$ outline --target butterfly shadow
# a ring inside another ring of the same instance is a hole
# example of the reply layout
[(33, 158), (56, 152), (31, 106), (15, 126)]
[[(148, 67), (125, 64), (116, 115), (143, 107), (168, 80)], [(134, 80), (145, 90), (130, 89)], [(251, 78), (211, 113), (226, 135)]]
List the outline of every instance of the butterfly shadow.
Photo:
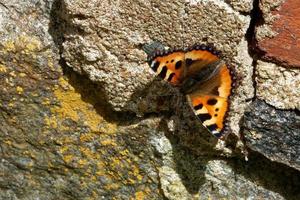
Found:
[(191, 194), (198, 194), (202, 186), (207, 183), (205, 176), (206, 166), (209, 161), (217, 158), (221, 158), (221, 152), (216, 150), (215, 147), (218, 141), (216, 137), (209, 133), (207, 129), (203, 127), (199, 119), (195, 116), (193, 111), (183, 95), (175, 88), (158, 78), (155, 79), (142, 89), (136, 91), (132, 96), (131, 102), (137, 102), (138, 98), (142, 104), (147, 106), (147, 110), (143, 110), (144, 115), (143, 118), (156, 117), (162, 118), (156, 130), (157, 134), (163, 132), (165, 137), (168, 139), (172, 147), (172, 159), (175, 164), (171, 166), (176, 171), (187, 191)]
[(201, 191), (206, 189), (207, 187), (211, 188), (210, 183), (205, 177), (210, 174), (207, 170), (207, 166), (210, 165), (209, 161), (218, 160), (224, 160), (224, 156), (221, 156), (221, 151), (216, 151), (215, 146), (217, 143), (217, 139), (208, 132), (201, 126), (197, 120), (193, 120), (194, 116), (190, 116), (191, 119), (184, 117), (185, 121), (179, 119), (180, 122), (176, 122), (175, 125), (174, 131), (166, 131), (168, 128), (167, 122), (171, 119), (167, 117), (162, 121), (160, 125), (162, 130), (165, 130), (165, 134), (169, 140), (172, 146), (172, 150), (173, 158), (175, 169), (187, 191), (192, 195), (201, 194)]

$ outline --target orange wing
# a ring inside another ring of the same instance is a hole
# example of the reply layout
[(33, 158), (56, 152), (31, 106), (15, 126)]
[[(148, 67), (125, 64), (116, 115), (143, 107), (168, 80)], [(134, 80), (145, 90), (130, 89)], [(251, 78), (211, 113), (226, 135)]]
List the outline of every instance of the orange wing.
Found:
[(219, 58), (215, 55), (207, 50), (204, 49), (207, 47), (201, 46), (196, 46), (195, 49), (193, 49), (189, 51), (187, 51), (185, 55), (185, 59), (187, 70), (187, 76), (191, 76), (207, 66), (208, 65), (215, 62), (219, 60)]
[(229, 109), (228, 99), (231, 94), (232, 82), (230, 71), (226, 65), (218, 58), (218, 53), (211, 48), (201, 45), (197, 45), (186, 51), (177, 51), (166, 53), (156, 54), (149, 62), (150, 67), (155, 71), (158, 76), (174, 85), (181, 87), (181, 91), (185, 93), (190, 104), (194, 112), (205, 127), (214, 135), (219, 138), (224, 133), (225, 125), (225, 118)]
[(222, 65), (216, 74), (206, 81), (200, 85), (198, 90), (193, 91), (192, 93), (187, 95), (188, 100), (195, 113), (198, 117), (204, 126), (214, 135), (219, 138), (224, 134), (225, 122), (225, 118), (229, 109), (229, 105), (228, 100), (231, 94), (232, 82), (232, 78), (229, 70), (225, 64)]
[(179, 51), (177, 52), (169, 53), (169, 54), (161, 56), (157, 56), (149, 62), (151, 68), (155, 71), (158, 76), (174, 85), (179, 85), (181, 82), (183, 78), (184, 66), (185, 68), (184, 57), (185, 53), (183, 51)]

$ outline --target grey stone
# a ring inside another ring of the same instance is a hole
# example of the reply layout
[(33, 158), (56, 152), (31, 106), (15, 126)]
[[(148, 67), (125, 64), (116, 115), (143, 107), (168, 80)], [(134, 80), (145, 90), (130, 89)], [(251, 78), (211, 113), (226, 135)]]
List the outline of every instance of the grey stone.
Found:
[[(200, 190), (200, 194), (205, 194), (199, 199), (213, 198), (211, 199), (229, 198), (233, 197), (236, 199), (284, 199), (284, 197), (279, 194), (275, 192), (268, 191), (264, 188), (257, 185), (248, 179), (244, 176), (235, 172), (233, 168), (225, 162), (220, 160), (212, 160), (207, 163), (205, 173), (205, 177), (207, 181)], [(207, 194), (204, 193), (208, 191), (209, 186), (212, 186), (211, 192)], [(235, 182), (231, 182), (231, 180), (235, 179)]]
[(300, 143), (300, 118), (299, 113), (293, 111), (289, 111), (277, 110), (273, 107), (270, 106), (263, 101), (257, 100), (250, 105), (249, 110), (245, 114), (244, 124), (245, 128), (244, 133), (246, 139), (246, 143), (249, 148), (262, 154), (271, 160), (274, 161), (286, 164), (296, 169), (300, 170)]
[[(172, 154), (165, 154), (161, 159), (171, 161), (173, 162), (164, 162), (163, 166), (159, 168), (159, 178), (164, 195), (169, 199), (221, 199), (225, 198), (244, 199), (290, 199), (296, 199), (300, 196), (296, 189), (289, 188), (289, 195), (284, 194), (286, 187), (285, 183), (280, 184), (282, 178), (290, 178), (294, 175), (286, 171), (286, 174), (278, 175), (279, 178), (272, 178), (272, 173), (282, 173), (280, 167), (275, 167), (264, 158), (250, 154), (248, 162), (237, 159), (230, 159), (225, 160), (203, 155), (200, 156), (192, 153), (191, 151), (182, 149), (179, 144), (175, 143), (172, 136), (168, 142), (165, 138), (160, 140), (165, 142), (167, 147), (171, 141), (173, 150)], [(298, 174), (296, 179), (292, 181), (296, 188), (299, 184)], [(266, 182), (268, 186), (263, 186), (257, 183)]]
[(191, 196), (186, 189), (182, 182), (182, 181), (179, 176), (174, 169), (170, 168), (166, 166), (164, 166), (159, 169), (159, 175), (161, 178), (160, 183), (161, 181), (161, 187), (164, 193), (164, 194), (168, 199), (173, 200), (181, 199), (184, 200), (191, 199)]
[[(299, 199), (299, 174), (297, 140), (297, 128), (294, 127), (298, 118), (290, 112), (277, 120), (280, 125), (280, 133), (289, 133), (282, 138), (290, 143), (271, 149), (266, 148), (267, 140), (261, 139), (262, 143), (250, 143), (254, 140), (251, 134), (245, 137), (250, 148), (247, 163), (240, 158), (238, 145), (217, 140), (201, 127), (199, 123), (176, 89), (155, 78), (146, 63), (146, 55), (140, 46), (153, 40), (160, 41), (170, 47), (186, 47), (196, 42), (213, 43), (222, 52), (226, 61), (236, 69), (239, 79), (239, 86), (232, 102), (231, 126), (238, 136), (240, 119), (247, 105), (246, 100), (254, 97), (252, 78), (252, 57), (247, 53), (248, 45), (244, 37), (249, 25), (249, 1), (168, 1), (125, 1), (46, 0), (12, 1), (3, 0), (0, 4), (0, 193), (0, 199), (28, 200), (37, 199), (182, 199), (246, 199)], [(271, 142), (280, 140), (260, 127), (257, 135), (266, 133)], [(294, 72), (283, 72), (284, 76), (291, 78)], [(256, 128), (252, 123), (250, 128)]]

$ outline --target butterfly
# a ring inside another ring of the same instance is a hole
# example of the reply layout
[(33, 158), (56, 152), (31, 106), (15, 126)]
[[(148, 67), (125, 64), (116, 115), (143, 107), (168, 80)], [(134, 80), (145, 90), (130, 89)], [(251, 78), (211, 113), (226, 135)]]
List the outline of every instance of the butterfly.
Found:
[(229, 99), (232, 93), (234, 75), (232, 71), (220, 57), (220, 52), (215, 50), (213, 47), (204, 45), (195, 45), (187, 49), (179, 50), (167, 50), (159, 43), (154, 43), (151, 45), (145, 46), (144, 50), (148, 55), (148, 63), (152, 70), (160, 77), (174, 86), (179, 87), (180, 92), (186, 96), (188, 102), (196, 116), (201, 122), (212, 134), (218, 138), (221, 138), (227, 130), (226, 123), (226, 116), (228, 115), (229, 107)]

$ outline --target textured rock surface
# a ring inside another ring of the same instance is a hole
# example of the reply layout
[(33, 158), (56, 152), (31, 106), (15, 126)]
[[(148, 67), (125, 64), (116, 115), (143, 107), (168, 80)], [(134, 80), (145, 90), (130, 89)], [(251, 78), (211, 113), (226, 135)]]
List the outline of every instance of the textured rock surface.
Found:
[[(126, 99), (130, 99), (133, 93), (145, 83), (149, 84), (152, 79), (145, 61), (146, 57), (145, 53), (140, 50), (139, 45), (154, 40), (158, 40), (172, 47), (182, 47), (191, 45), (197, 42), (203, 42), (215, 43), (218, 49), (222, 50), (227, 57), (238, 54), (235, 48), (239, 44), (247, 28), (249, 22), (249, 18), (244, 17), (235, 12), (227, 5), (220, 2), (217, 4), (212, 1), (197, 2), (191, 1), (185, 5), (183, 0), (175, 3), (172, 1), (151, 1), (147, 3), (143, 2), (129, 0), (120, 2), (117, 4), (106, 1), (99, 1), (97, 5), (89, 4), (89, 1), (79, 1), (82, 3), (66, 2), (65, 7), (62, 11), (64, 16), (67, 20), (68, 26), (75, 27), (87, 32), (84, 36), (79, 32), (68, 32), (65, 34), (66, 40), (64, 43), (64, 57), (67, 61), (69, 65), (77, 71), (82, 71), (89, 75), (92, 80), (99, 82), (104, 82), (109, 101), (116, 108), (120, 109), (126, 105)], [(93, 60), (93, 67), (87, 64), (91, 64), (89, 60), (82, 52), (86, 52), (91, 44), (99, 46), (94, 46), (94, 51), (101, 55), (98, 60)], [(113, 10), (119, 7), (116, 12), (107, 12), (107, 10)], [(118, 83), (110, 87), (112, 81)], [(86, 19), (78, 20), (78, 16)], [(138, 84), (131, 87), (133, 83)], [(97, 8), (97, 12), (92, 11)]]
[(282, 111), (276, 110), (262, 101), (258, 100), (252, 103), (249, 109), (245, 115), (245, 125), (246, 129), (244, 132), (248, 147), (255, 151), (259, 152), (267, 157), (271, 160), (287, 164), (299, 170), (300, 170), (300, 117), (299, 113), (291, 111)]
[(225, 0), (225, 2), (226, 2), (230, 5), (236, 10), (243, 13), (250, 13), (250, 12), (253, 8), (253, 0)]
[(257, 22), (256, 27), (256, 41), (260, 41), (264, 39), (273, 37), (277, 34), (276, 33), (273, 29), (272, 31), (272, 25), (275, 20), (280, 18), (280, 16), (274, 14), (272, 11), (278, 10), (284, 1), (285, 0), (264, 0), (262, 1), (258, 1), (258, 6), (257, 4), (259, 10), (255, 17), (262, 17), (262, 19), (256, 19)]
[(300, 43), (298, 39), (300, 36), (300, 29), (298, 28), (300, 25), (300, 14), (299, 9), (300, 3), (299, 1), (291, 0), (281, 1), (283, 0), (275, 1), (264, 1), (266, 0), (260, 2), (260, 7), (263, 13), (263, 18), (265, 22), (264, 27), (259, 27), (257, 33), (259, 41), (258, 44), (259, 49), (266, 54), (262, 57), (265, 59), (278, 62), (284, 64), (288, 66), (300, 67), (300, 60), (298, 55)]
[[(99, 105), (102, 94), (95, 94), (97, 88), (88, 80), (70, 73), (68, 77), (62, 77), (62, 72), (49, 47), (45, 49), (40, 41), (22, 35), (19, 39), (3, 42), (3, 48), (0, 52), (2, 57), (6, 62), (1, 67), (0, 135), (1, 140), (0, 185), (0, 199), (85, 199), (112, 198), (125, 199), (129, 198), (138, 199), (161, 199), (163, 195), (159, 192), (157, 175), (155, 165), (160, 164), (154, 157), (147, 139), (151, 135), (151, 131), (156, 125), (154, 119), (148, 122), (132, 123), (134, 125), (124, 125), (122, 119), (134, 120), (128, 115), (115, 115), (103, 105)], [(110, 118), (105, 114), (109, 113)]]
[(256, 79), (257, 97), (264, 100), (269, 104), (281, 109), (296, 109), (300, 110), (300, 70), (291, 68), (285, 68), (274, 64), (261, 61), (258, 61), (256, 68)]
[[(186, 0), (178, 1), (117, 1), (21, 0), (2, 0), (0, 4), (0, 166), (0, 199), (24, 200), (41, 199), (135, 199), (139, 200), (160, 199), (300, 199), (300, 187), (298, 147), (297, 131), (298, 115), (292, 112), (278, 111), (268, 107), (253, 104), (246, 116), (249, 122), (244, 126), (256, 135), (245, 133), (249, 148), (248, 163), (240, 153), (241, 142), (229, 137), (227, 142), (218, 141), (202, 129), (190, 110), (173, 89), (154, 78), (145, 62), (146, 56), (140, 45), (153, 40), (158, 40), (171, 47), (188, 46), (196, 42), (215, 43), (217, 48), (222, 50), (228, 63), (236, 68), (240, 82), (232, 104), (231, 125), (238, 134), (240, 118), (247, 104), (246, 100), (252, 99), (254, 95), (252, 80), (253, 70), (252, 58), (248, 51), (248, 44), (244, 37), (249, 25), (251, 0), (239, 1)], [(276, 76), (283, 79), (274, 89), (295, 84), (295, 70), (272, 72), (269, 64), (265, 68), (259, 65), (258, 85), (273, 83)], [(267, 125), (277, 123), (281, 131), (264, 130), (261, 121)], [(272, 109), (271, 117), (265, 121), (267, 115), (261, 115), (265, 108)], [(291, 95), (297, 92), (288, 90), (290, 104), (297, 105)], [(286, 133), (283, 145), (276, 135)], [(267, 99), (262, 89), (258, 94), (260, 98)], [(266, 135), (258, 140), (253, 137), (262, 134)], [(264, 118), (257, 123), (260, 115)], [(283, 101), (281, 97), (276, 102)]]
[[(233, 199), (242, 199), (246, 198), (261, 199), (296, 199), (300, 197), (298, 190), (296, 189), (299, 185), (300, 176), (292, 170), (287, 167), (279, 167), (279, 165), (271, 162), (253, 152), (249, 153), (249, 162), (237, 159), (219, 159), (216, 157), (194, 155), (189, 149), (184, 148), (176, 143), (176, 136), (171, 136), (167, 138), (163, 136), (156, 136), (150, 140), (158, 154), (163, 160), (162, 165), (159, 169), (159, 178), (164, 195), (169, 199)], [(273, 192), (266, 190), (267, 188)]]
[[(249, 16), (243, 16), (222, 1), (178, 1), (174, 4), (174, 1), (136, 1), (128, 0), (115, 3), (100, 0), (92, 4), (88, 1), (79, 1), (75, 3), (71, 1), (65, 1), (60, 11), (61, 17), (65, 20), (67, 31), (64, 31), (63, 56), (69, 66), (76, 71), (87, 75), (93, 81), (101, 84), (107, 100), (116, 111), (130, 111), (142, 115), (143, 113), (156, 112), (160, 110), (169, 110), (168, 105), (157, 107), (161, 100), (152, 96), (173, 95), (177, 94), (162, 88), (171, 88), (161, 83), (153, 83), (153, 76), (145, 62), (147, 56), (140, 48), (142, 44), (155, 40), (159, 41), (171, 47), (186, 47), (198, 43), (213, 43), (223, 54), (229, 65), (237, 66), (240, 79), (239, 88), (243, 92), (237, 94), (231, 105), (232, 111), (229, 117), (231, 122), (231, 128), (237, 136), (239, 131), (238, 123), (246, 105), (245, 100), (253, 97), (252, 77), (252, 60), (247, 52), (247, 43), (244, 39), (250, 20)], [(90, 59), (92, 53), (95, 59)], [(250, 4), (245, 2), (245, 6)]]

